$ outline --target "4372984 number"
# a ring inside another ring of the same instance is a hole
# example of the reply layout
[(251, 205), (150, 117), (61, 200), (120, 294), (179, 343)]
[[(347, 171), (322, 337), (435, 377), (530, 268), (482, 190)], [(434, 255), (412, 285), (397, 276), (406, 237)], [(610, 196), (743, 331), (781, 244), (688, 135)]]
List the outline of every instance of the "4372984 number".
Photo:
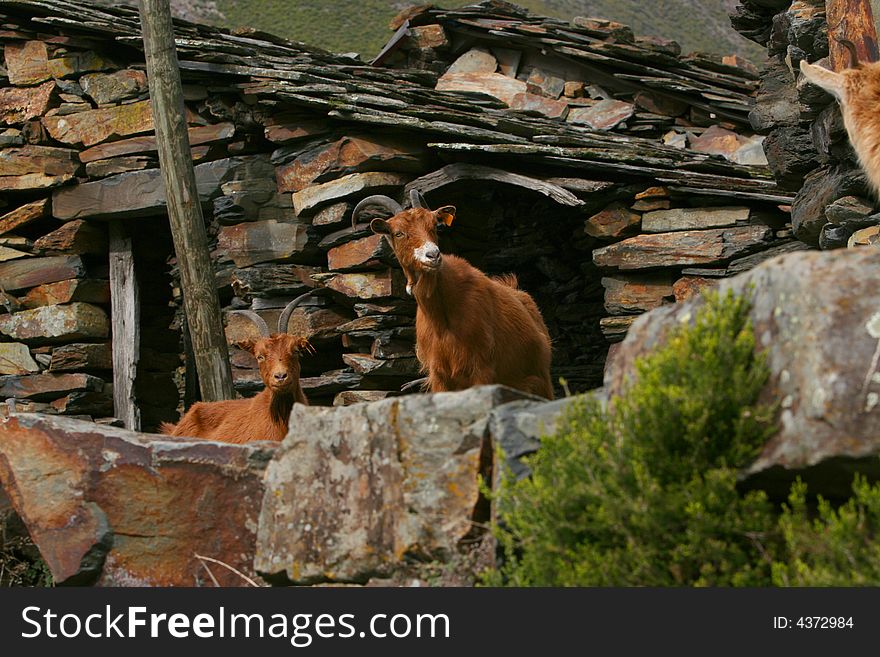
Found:
[(847, 617), (807, 616), (798, 618), (794, 625), (798, 628), (803, 629), (852, 629), (854, 625), (852, 617)]

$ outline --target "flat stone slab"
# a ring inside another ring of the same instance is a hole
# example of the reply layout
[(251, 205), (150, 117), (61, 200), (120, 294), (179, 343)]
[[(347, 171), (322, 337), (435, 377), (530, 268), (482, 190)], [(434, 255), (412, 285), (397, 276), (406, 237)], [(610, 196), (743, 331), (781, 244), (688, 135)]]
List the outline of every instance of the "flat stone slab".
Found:
[(725, 227), (731, 227), (749, 221), (750, 209), (746, 207), (707, 207), (705, 208), (677, 208), (647, 212), (642, 217), (642, 231), (649, 233), (658, 233), (682, 230), (694, 230)]
[(0, 333), (12, 339), (30, 344), (54, 344), (84, 339), (101, 339), (109, 337), (110, 323), (106, 313), (103, 309), (88, 303), (77, 302), (64, 305), (41, 306), (35, 309), (21, 311), (12, 314), (0, 315)]
[[(275, 448), (269, 442), (240, 445), (155, 436), (70, 419), (31, 414), (17, 414), (0, 420), (0, 482), (58, 583), (110, 586), (213, 586), (212, 581), (198, 555), (217, 559), (254, 578), (252, 562), (260, 504), (263, 494), (263, 471)], [(221, 586), (247, 586), (247, 582), (224, 567), (208, 562), (211, 572)]]
[(681, 231), (639, 235), (594, 251), (593, 258), (596, 265), (603, 267), (616, 267), (622, 270), (646, 269), (651, 268), (717, 264), (739, 256), (746, 255), (765, 245), (772, 239), (773, 231), (768, 226), (757, 225), (720, 229)]

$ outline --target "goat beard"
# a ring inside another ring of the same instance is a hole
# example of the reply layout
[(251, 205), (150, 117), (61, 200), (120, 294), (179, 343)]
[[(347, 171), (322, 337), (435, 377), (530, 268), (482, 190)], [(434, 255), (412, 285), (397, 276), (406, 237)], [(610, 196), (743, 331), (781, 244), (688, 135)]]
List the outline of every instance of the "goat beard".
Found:
[(415, 272), (411, 276), (407, 274), (407, 280), (406, 291), (409, 296), (414, 297), (415, 293), (415, 287), (420, 279), (419, 273)]
[(273, 422), (280, 424), (287, 425), (295, 399), (292, 385), (284, 390), (274, 391), (270, 405), (270, 416)]
[[(423, 278), (430, 275), (436, 275), (440, 272), (440, 267), (423, 271), (414, 270), (411, 274), (406, 272), (407, 283), (406, 287), (406, 291), (409, 296), (415, 297), (416, 287)], [(430, 287), (429, 291), (425, 294), (426, 298), (430, 296)]]

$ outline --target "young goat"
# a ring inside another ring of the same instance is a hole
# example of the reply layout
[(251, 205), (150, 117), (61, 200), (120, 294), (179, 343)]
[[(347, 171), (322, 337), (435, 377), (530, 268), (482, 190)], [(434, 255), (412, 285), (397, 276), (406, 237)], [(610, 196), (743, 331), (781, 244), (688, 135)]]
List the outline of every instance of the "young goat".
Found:
[(856, 58), (855, 49), (850, 42), (840, 42), (850, 50), (852, 67), (838, 73), (801, 60), (800, 69), (809, 81), (830, 93), (839, 101), (846, 129), (860, 163), (876, 193), (880, 194), (880, 62), (860, 64)]
[(369, 205), (380, 206), (393, 214), (389, 220), (373, 219), (370, 225), (372, 232), (386, 236), (407, 278), (407, 292), (416, 299), (416, 353), (428, 378), (428, 386), (431, 392), (461, 390), (475, 385), (498, 383), (550, 399), (554, 397), (550, 375), (551, 345), (548, 331), (535, 302), (528, 293), (518, 289), (516, 277), (511, 275), (495, 278), (487, 276), (463, 259), (453, 255), (442, 255), (437, 244), (437, 226), (453, 224), (455, 207), (446, 206), (433, 211), (423, 206), (420, 195), (414, 191), (411, 195), (412, 209), (405, 210), (394, 200), (385, 196), (371, 196), (360, 202), (352, 213), (353, 230), (360, 212)]
[(280, 441), (287, 435), (289, 418), (294, 402), (307, 405), (308, 401), (300, 385), (300, 355), (305, 352), (315, 353), (307, 338), (289, 335), (286, 331), (288, 322), (294, 309), (309, 295), (305, 294), (292, 301), (281, 314), (277, 333), (271, 335), (268, 326), (260, 316), (251, 311), (242, 311), (260, 330), (261, 337), (256, 340), (250, 339), (238, 342), (238, 346), (255, 356), (265, 388), (253, 398), (214, 402), (198, 402), (191, 407), (176, 425), (163, 422), (160, 433), (176, 436), (187, 436), (240, 444), (260, 440)]

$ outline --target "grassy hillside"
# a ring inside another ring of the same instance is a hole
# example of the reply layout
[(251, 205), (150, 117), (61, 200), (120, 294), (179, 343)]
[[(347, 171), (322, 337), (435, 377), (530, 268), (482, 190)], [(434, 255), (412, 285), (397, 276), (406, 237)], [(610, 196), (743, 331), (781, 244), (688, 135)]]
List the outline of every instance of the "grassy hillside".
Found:
[[(387, 23), (403, 7), (418, 3), (389, 0), (217, 0), (215, 4), (224, 17), (221, 23), (228, 26), (247, 25), (320, 46), (336, 52), (359, 52), (366, 57), (374, 55), (391, 35)], [(568, 19), (580, 15), (608, 18), (628, 24), (639, 34), (651, 34), (675, 39), (682, 44), (684, 51), (697, 50), (727, 54), (734, 52), (750, 57), (761, 57), (763, 50), (739, 36), (729, 25), (727, 10), (736, 4), (736, 0), (653, 0), (649, 3), (639, 0), (517, 0), (518, 4), (535, 13)], [(448, 8), (471, 4), (473, 0), (440, 0), (434, 4)]]
[[(336, 52), (358, 52), (369, 60), (392, 35), (387, 23), (403, 8), (427, 0), (170, 0), (174, 15), (193, 21), (228, 27), (249, 26)], [(578, 15), (611, 19), (630, 25), (637, 34), (652, 35), (675, 39), (681, 44), (684, 52), (696, 50), (724, 54), (736, 53), (756, 61), (763, 59), (765, 50), (742, 37), (729, 24), (728, 13), (738, 4), (737, 0), (630, 0), (514, 0), (535, 14), (570, 19)], [(434, 5), (450, 8), (471, 4), (478, 0), (435, 0)], [(105, 4), (137, 4), (137, 0), (95, 0)], [(871, 0), (875, 14), (880, 24), (880, 0)]]

